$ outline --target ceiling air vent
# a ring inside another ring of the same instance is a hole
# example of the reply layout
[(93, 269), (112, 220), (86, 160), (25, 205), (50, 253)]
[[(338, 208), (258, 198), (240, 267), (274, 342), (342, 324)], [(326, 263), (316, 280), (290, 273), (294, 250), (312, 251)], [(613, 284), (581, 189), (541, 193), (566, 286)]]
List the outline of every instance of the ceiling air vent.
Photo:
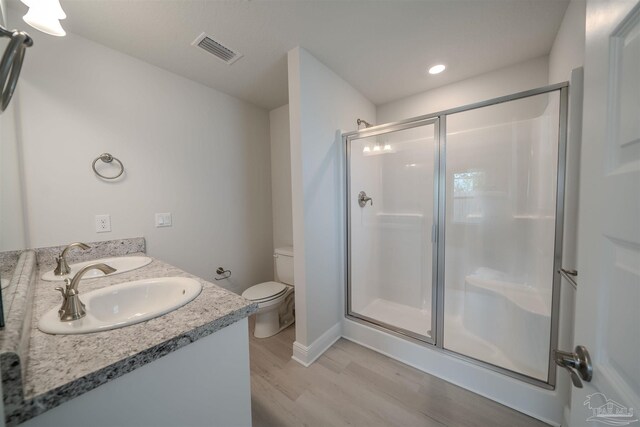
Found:
[(242, 57), (243, 55), (225, 46), (205, 34), (207, 33), (203, 33), (195, 39), (191, 44), (200, 48), (215, 56), (226, 63), (230, 65)]

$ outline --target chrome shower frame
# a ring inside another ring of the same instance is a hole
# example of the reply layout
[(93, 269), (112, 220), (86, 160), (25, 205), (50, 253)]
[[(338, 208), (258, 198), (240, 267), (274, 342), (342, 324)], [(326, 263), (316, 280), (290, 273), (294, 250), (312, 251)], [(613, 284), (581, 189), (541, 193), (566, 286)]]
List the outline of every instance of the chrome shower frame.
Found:
[[(556, 369), (552, 354), (558, 345), (561, 277), (559, 272), (562, 262), (566, 161), (569, 82), (563, 82), (467, 105), (390, 123), (375, 126), (342, 134), (345, 157), (346, 248), (345, 289), (345, 315), (347, 319), (390, 333), (512, 378), (543, 388), (553, 390), (556, 384)], [(445, 259), (446, 207), (446, 124), (447, 116), (454, 114), (557, 91), (559, 95), (558, 151), (556, 185), (555, 233), (554, 244), (551, 317), (547, 380), (545, 381), (444, 348)], [(358, 139), (430, 124), (435, 125), (434, 204), (433, 248), (432, 311), (432, 337), (426, 337), (353, 312), (351, 305), (351, 199), (350, 165), (351, 157), (351, 142)]]

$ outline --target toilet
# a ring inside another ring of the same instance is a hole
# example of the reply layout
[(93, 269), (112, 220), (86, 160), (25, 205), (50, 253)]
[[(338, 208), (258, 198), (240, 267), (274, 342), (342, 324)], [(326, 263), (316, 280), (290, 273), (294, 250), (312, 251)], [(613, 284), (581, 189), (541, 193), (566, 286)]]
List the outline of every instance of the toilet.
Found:
[(258, 304), (258, 309), (256, 313), (254, 336), (258, 338), (266, 338), (275, 335), (290, 325), (294, 322), (293, 267), (293, 247), (288, 247), (276, 248), (274, 253), (276, 274), (280, 282), (271, 281), (253, 285), (242, 293), (243, 297)]

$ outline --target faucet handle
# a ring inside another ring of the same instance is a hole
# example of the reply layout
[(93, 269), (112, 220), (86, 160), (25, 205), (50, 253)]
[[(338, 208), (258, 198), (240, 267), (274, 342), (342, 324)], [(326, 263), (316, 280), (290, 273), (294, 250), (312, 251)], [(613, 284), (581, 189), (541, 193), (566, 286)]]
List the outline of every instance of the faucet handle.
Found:
[(54, 288), (54, 290), (59, 291), (64, 299), (65, 299), (72, 293), (68, 292), (71, 290), (71, 279), (65, 277), (64, 281), (66, 286), (64, 288), (60, 286)]
[(54, 288), (54, 290), (59, 291), (64, 299), (68, 297), (70, 293), (69, 292), (71, 289), (71, 279), (65, 277), (64, 281), (66, 286), (64, 288), (60, 286)]
[(58, 311), (59, 316), (62, 317), (62, 314), (63, 316), (65, 310), (62, 308), (66, 305), (68, 297), (67, 291), (69, 290), (71, 282), (69, 278), (65, 278), (66, 289), (62, 287), (58, 287), (54, 288), (55, 290), (60, 292), (62, 296), (63, 300), (61, 308)]

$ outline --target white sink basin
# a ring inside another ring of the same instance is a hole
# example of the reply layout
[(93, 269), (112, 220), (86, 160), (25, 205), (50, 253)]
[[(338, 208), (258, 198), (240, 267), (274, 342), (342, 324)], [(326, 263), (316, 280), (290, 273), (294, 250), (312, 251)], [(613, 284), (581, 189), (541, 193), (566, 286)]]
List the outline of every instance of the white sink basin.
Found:
[(202, 287), (201, 283), (194, 279), (181, 277), (160, 278), (146, 279), (117, 284), (82, 294), (82, 283), (79, 283), (80, 298), (86, 307), (86, 316), (80, 319), (72, 321), (61, 321), (58, 314), (59, 306), (53, 308), (45, 313), (39, 320), (38, 327), (42, 332), (53, 334), (82, 334), (120, 328), (155, 318), (172, 311), (186, 304), (194, 299), (200, 294)]
[[(125, 257), (116, 257), (106, 258), (71, 264), (69, 266), (71, 270), (70, 274), (62, 276), (56, 276), (52, 270), (42, 274), (42, 280), (49, 281), (62, 281), (67, 277), (72, 278), (76, 272), (85, 266), (94, 263), (104, 263), (116, 269), (117, 271), (108, 275), (110, 276), (134, 270), (147, 265), (152, 262), (151, 258), (144, 256), (127, 256)], [(99, 270), (94, 269), (87, 272), (82, 278), (87, 279), (105, 276), (105, 274)]]

